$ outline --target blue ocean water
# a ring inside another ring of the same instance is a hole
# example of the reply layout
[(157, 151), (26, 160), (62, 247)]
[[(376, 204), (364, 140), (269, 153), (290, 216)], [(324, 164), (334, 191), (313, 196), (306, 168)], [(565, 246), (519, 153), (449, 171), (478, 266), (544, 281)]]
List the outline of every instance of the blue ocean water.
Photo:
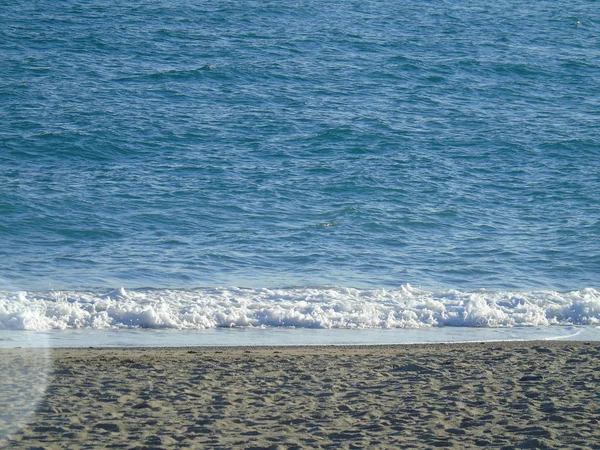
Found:
[(457, 2), (320, 0), (219, 2), (163, 1), (16, 1), (0, 6), (0, 329), (136, 327), (210, 328), (215, 326), (378, 327), (443, 326), (498, 326), (600, 323), (600, 76), (600, 9), (595, 1), (485, 1)]

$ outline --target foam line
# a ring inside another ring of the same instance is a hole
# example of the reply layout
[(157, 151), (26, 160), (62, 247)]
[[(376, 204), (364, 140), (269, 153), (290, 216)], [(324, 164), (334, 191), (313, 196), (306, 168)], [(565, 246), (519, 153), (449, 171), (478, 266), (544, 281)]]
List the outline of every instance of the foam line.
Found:
[(280, 327), (340, 329), (373, 328), (420, 328), (450, 326), (461, 327), (503, 327), (600, 324), (600, 293), (591, 288), (568, 292), (542, 291), (518, 292), (489, 292), (485, 291), (469, 292), (453, 290), (437, 292), (426, 291), (404, 285), (394, 290), (363, 290), (351, 288), (298, 288), (278, 289), (208, 288), (184, 290), (157, 289), (129, 290), (122, 288), (110, 292), (68, 291), (0, 293), (0, 329), (10, 330), (92, 329), (141, 328), (208, 329), (223, 327)]

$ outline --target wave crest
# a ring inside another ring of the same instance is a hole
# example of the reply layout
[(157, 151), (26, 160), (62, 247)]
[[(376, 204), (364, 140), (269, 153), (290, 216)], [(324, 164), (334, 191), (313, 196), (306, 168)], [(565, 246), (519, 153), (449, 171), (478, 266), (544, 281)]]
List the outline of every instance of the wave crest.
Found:
[(434, 292), (417, 289), (408, 284), (394, 290), (365, 290), (350, 288), (291, 288), (281, 289), (207, 288), (184, 290), (156, 289), (126, 290), (122, 288), (106, 293), (86, 291), (0, 292), (0, 329), (25, 330), (147, 328), (206, 329), (221, 327), (289, 327), (312, 328), (416, 328), (449, 326), (460, 327), (501, 327), (600, 324), (600, 293), (591, 288), (568, 292), (544, 291), (514, 292), (468, 292), (453, 290)]

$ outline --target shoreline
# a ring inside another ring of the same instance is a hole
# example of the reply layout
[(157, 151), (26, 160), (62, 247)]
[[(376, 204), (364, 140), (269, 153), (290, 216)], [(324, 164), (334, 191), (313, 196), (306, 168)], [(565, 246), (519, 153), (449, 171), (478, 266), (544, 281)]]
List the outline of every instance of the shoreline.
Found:
[[(499, 448), (593, 448), (600, 440), (600, 342), (550, 340), (420, 344), (227, 347), (127, 347), (0, 350), (0, 367), (7, 371), (15, 360), (24, 361), (31, 378), (47, 373), (47, 385), (32, 404), (20, 431), (13, 424), (5, 423), (12, 433), (6, 443), (7, 448), (183, 448), (377, 448), (486, 447)], [(2, 390), (8, 397), (15, 385), (5, 381)], [(26, 382), (30, 390), (36, 383)]]
[(11, 331), (0, 332), (0, 347), (9, 348), (110, 348), (125, 347), (129, 348), (144, 347), (156, 348), (171, 347), (232, 347), (295, 346), (299, 345), (314, 346), (396, 345), (433, 344), (457, 344), (489, 342), (552, 340), (600, 341), (600, 328), (593, 326), (575, 326), (571, 327), (549, 326), (547, 327), (469, 328), (452, 327), (407, 329), (276, 329), (231, 328), (208, 330), (132, 330), (128, 329), (108, 330), (54, 330), (46, 332), (22, 331)]

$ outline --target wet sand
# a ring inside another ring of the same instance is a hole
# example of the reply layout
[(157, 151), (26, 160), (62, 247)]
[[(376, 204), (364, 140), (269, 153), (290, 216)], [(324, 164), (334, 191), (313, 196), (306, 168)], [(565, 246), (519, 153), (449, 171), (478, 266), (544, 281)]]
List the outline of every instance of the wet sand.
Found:
[[(6, 448), (99, 448), (156, 449), (167, 448), (314, 449), (473, 447), (506, 448), (600, 448), (600, 343), (544, 341), (473, 344), (325, 347), (97, 349), (62, 349), (52, 351), (48, 361), (48, 383), (32, 417), (5, 442)], [(17, 387), (18, 370), (13, 369), (16, 359), (31, 373), (36, 354), (26, 350), (1, 350), (0, 357), (4, 401), (13, 399), (16, 412), (19, 399), (27, 398), (27, 389), (35, 390), (35, 382)], [(3, 412), (5, 431), (11, 422), (11, 406), (5, 406)], [(33, 374), (31, 380), (41, 380), (41, 375)]]

